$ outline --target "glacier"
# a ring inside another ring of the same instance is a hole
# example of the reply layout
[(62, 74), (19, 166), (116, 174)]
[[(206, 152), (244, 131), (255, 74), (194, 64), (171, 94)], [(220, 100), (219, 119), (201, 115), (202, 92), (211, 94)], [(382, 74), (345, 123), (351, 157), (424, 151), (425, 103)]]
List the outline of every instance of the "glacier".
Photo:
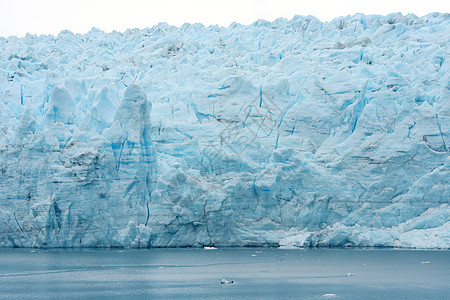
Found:
[(106, 33), (94, 28), (85, 35), (64, 31), (57, 36), (48, 35), (0, 38), (0, 247), (174, 247), (273, 246), (287, 247), (328, 246), (370, 246), (450, 249), (449, 131), (450, 127), (450, 14), (433, 13), (423, 17), (395, 14), (385, 16), (357, 14), (323, 22), (311, 16), (296, 16), (291, 20), (259, 21), (247, 26), (235, 23), (227, 27), (186, 24), (178, 28), (165, 23), (149, 28)]

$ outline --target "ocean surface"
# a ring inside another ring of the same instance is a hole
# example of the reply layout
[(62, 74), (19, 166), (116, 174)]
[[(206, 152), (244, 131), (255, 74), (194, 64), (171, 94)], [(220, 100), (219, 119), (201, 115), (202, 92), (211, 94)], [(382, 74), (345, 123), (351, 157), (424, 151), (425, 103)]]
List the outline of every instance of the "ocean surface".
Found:
[[(307, 249), (245, 248), (230, 248), (213, 250), (197, 249), (155, 249), (137, 250), (115, 249), (85, 249), (79, 250), (57, 249), (0, 249), (0, 298), (5, 299), (53, 298), (58, 299), (77, 298), (188, 299), (329, 299), (450, 299), (450, 251), (436, 251), (380, 249)], [(231, 284), (221, 284), (222, 279), (234, 282)]]

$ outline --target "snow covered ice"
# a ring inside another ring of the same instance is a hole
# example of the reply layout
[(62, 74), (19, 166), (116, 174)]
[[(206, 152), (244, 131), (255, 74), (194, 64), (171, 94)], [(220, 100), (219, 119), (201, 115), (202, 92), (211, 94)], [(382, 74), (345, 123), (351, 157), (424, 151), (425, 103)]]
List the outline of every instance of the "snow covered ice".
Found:
[(284, 247), (323, 246), (382, 246), (432, 248), (450, 248), (449, 168), (450, 90), (450, 14), (433, 13), (421, 18), (411, 15), (366, 16), (360, 15), (342, 17), (323, 23), (313, 17), (298, 16), (291, 20), (259, 21), (247, 26), (234, 23), (227, 28), (188, 23), (179, 28), (163, 23), (149, 29), (107, 33), (94, 29), (84, 35), (63, 31), (57, 36), (0, 37), (0, 246), (37, 247), (66, 247), (117, 246), (146, 247), (278, 245)]

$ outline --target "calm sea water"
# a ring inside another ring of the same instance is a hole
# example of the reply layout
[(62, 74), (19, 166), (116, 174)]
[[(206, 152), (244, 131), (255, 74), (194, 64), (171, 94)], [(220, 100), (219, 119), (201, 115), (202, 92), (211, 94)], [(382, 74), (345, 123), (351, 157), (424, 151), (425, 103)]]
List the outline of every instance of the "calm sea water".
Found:
[[(373, 249), (304, 249), (288, 250), (264, 248), (208, 250), (196, 249), (107, 250), (103, 249), (66, 250), (0, 249), (0, 298), (10, 299), (51, 298), (59, 299), (70, 298), (90, 298), (175, 299), (262, 299), (450, 299), (450, 251), (436, 251)], [(221, 279), (234, 280), (234, 284), (221, 284)]]

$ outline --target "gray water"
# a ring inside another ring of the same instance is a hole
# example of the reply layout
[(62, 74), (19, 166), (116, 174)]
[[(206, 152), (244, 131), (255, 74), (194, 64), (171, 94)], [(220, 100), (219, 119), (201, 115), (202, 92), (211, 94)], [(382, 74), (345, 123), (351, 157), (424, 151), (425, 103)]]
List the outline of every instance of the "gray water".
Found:
[[(197, 299), (201, 298), (216, 299), (220, 298), (233, 299), (329, 299), (450, 299), (450, 251), (433, 251), (378, 249), (305, 249), (287, 250), (267, 248), (209, 250), (199, 249), (101, 250), (90, 249), (78, 250), (54, 249), (50, 250), (26, 249), (0, 249), (0, 298), (58, 298), (132, 298)], [(234, 284), (220, 284), (221, 279), (233, 280)]]

